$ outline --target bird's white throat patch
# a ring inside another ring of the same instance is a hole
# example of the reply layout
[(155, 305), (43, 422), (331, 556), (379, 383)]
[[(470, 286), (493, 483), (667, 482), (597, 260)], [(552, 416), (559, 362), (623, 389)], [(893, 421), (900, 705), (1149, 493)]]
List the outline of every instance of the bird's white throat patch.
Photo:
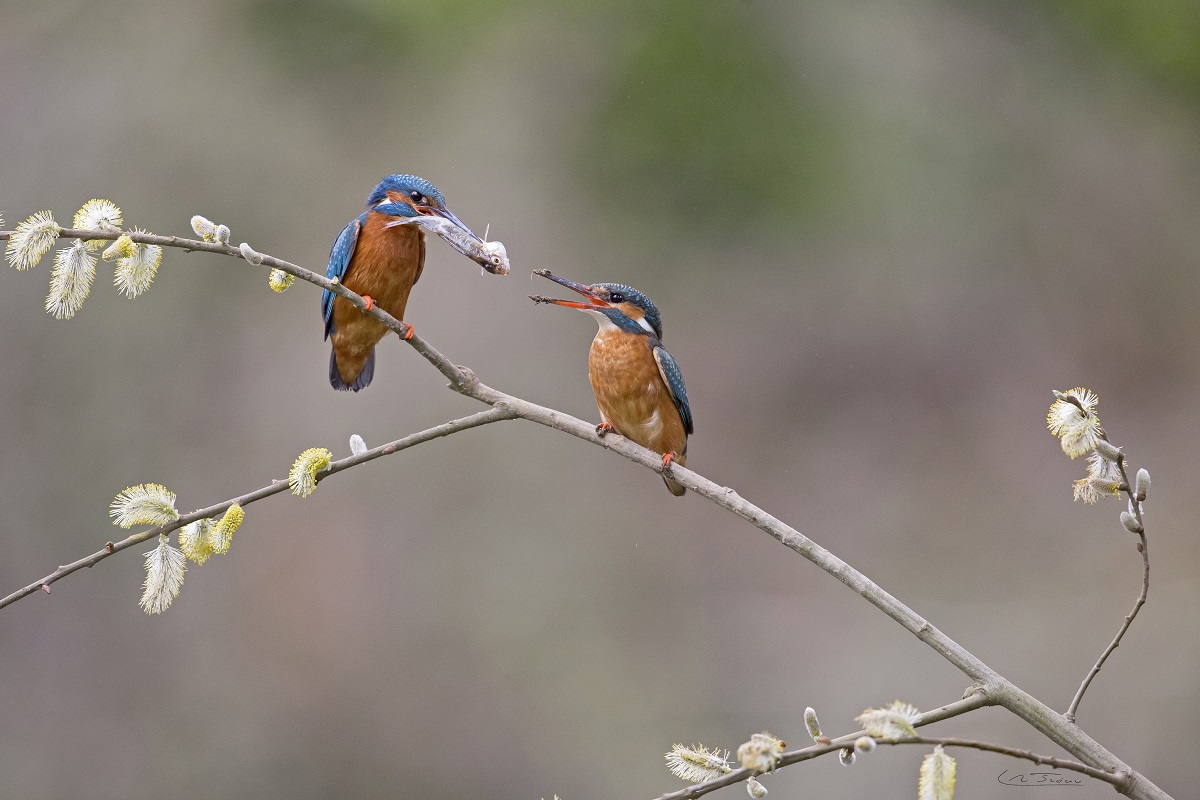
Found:
[[(588, 313), (594, 316), (598, 321), (600, 333), (604, 334), (621, 331), (607, 315), (600, 311), (596, 310), (587, 310)], [(654, 334), (654, 329), (644, 317), (636, 320), (637, 324), (649, 333)]]
[(611, 320), (607, 315), (597, 310), (587, 310), (587, 312), (596, 318), (599, 326), (600, 333), (605, 334), (619, 331), (619, 329)]

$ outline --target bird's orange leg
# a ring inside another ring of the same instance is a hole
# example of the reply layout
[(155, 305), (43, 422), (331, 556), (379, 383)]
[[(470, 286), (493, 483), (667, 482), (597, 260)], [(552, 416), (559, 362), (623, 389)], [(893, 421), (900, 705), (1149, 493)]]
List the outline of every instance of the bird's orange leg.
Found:
[[(364, 294), (362, 297), (364, 301), (364, 307), (363, 312), (364, 314), (377, 307), (376, 301), (369, 295)], [(404, 332), (400, 334), (401, 338), (407, 341), (411, 339), (414, 334), (413, 326), (402, 321), (400, 323), (404, 328)]]
[(662, 455), (662, 467), (664, 472), (675, 462), (676, 454), (672, 452), (669, 452)]
[(611, 423), (604, 421), (595, 426), (595, 431), (598, 436), (603, 437), (609, 432), (614, 431), (614, 427)]

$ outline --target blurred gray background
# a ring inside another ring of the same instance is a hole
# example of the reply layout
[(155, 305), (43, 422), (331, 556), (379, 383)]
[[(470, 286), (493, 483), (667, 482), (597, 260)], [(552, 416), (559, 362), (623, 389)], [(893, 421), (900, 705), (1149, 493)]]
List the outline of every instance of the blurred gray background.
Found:
[[(697, 423), (688, 465), (750, 498), (851, 562), (1022, 687), (1062, 710), (1138, 594), (1141, 561), (1116, 517), (1124, 504), (1073, 505), (1070, 482), (1083, 474), (1044, 429), (1051, 388), (1091, 387), (1110, 436), (1155, 477), (1148, 513), (1153, 575), (1149, 604), (1088, 694), (1078, 720), (1092, 735), (1179, 798), (1197, 781), (1194, 738), (1200, 719), (1196, 494), (1200, 211), (1200, 7), (1193, 3), (664, 2), (556, 3), (225, 0), (3, 3), (0, 12), (0, 210), (8, 227), (47, 207), (64, 223), (92, 196), (118, 202), (129, 225), (182, 236), (193, 213), (224, 222), (253, 247), (323, 271), (330, 244), (383, 174), (409, 170), (435, 181), (463, 221), (507, 243), (514, 274), (492, 278), (435, 240), (406, 315), (422, 336), (496, 387), (594, 420), (585, 366), (592, 320), (528, 303), (530, 269), (637, 285), (663, 309), (667, 344), (684, 370)], [(801, 745), (806, 704), (837, 734), (865, 707), (901, 698), (927, 709), (959, 698), (967, 679), (832, 578), (701, 498), (672, 499), (656, 476), (567, 436), (515, 421), (442, 440), (330, 479), (308, 500), (282, 495), (250, 507), (230, 555), (191, 569), (179, 600), (160, 618), (138, 610), (143, 548), (126, 552), (0, 612), (0, 796), (17, 798), (650, 797), (685, 786), (661, 762), (673, 741), (733, 747), (763, 728)], [(0, 593), (12, 591), (116, 538), (106, 506), (129, 483), (165, 482), (189, 511), (282, 478), (301, 449), (323, 444), (342, 457), (353, 432), (375, 445), (478, 409), (406, 346), (385, 340), (372, 387), (354, 396), (329, 389), (316, 292), (302, 284), (277, 297), (264, 271), (231, 259), (168, 250), (154, 288), (134, 302), (116, 294), (107, 265), (78, 317), (61, 323), (42, 312), (51, 258), (31, 273), (0, 270)], [(913, 796), (921, 751), (895, 747), (844, 769), (828, 758), (765, 780), (773, 798)], [(933, 729), (1055, 752), (1055, 747), (1004, 712), (990, 709)], [(961, 797), (1013, 797), (995, 776), (1030, 766), (989, 754), (958, 753)], [(1090, 781), (1045, 796), (1110, 797), (1110, 788)]]

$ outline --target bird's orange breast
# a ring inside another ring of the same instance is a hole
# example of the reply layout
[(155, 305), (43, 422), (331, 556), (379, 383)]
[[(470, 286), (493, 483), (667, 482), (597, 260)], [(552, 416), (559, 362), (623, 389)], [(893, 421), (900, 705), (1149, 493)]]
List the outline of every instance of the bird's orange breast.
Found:
[(601, 331), (593, 341), (589, 355), (589, 377), (601, 415), (619, 434), (659, 453), (676, 453), (679, 463), (684, 464), (687, 438), (680, 414), (660, 373), (647, 337), (623, 332)]
[[(354, 252), (343, 280), (344, 286), (360, 295), (369, 295), (380, 308), (399, 320), (403, 320), (410, 291), (422, 273), (425, 247), (424, 234), (417, 226), (402, 225), (390, 228), (384, 226), (393, 218), (371, 211), (358, 236)], [(365, 315), (343, 298), (334, 298), (332, 310), (334, 329), (331, 339), (344, 375), (348, 373), (357, 374), (352, 365), (366, 359), (374, 347), (389, 330), (383, 324)]]

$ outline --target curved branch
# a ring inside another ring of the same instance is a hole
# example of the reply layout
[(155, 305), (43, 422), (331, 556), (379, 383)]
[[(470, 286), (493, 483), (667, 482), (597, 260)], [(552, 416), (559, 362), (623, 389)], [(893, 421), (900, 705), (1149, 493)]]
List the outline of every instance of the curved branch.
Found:
[[(162, 534), (170, 532), (198, 520), (214, 517), (222, 513), (234, 503), (244, 506), (289, 489), (288, 480), (274, 480), (269, 484), (252, 492), (182, 516), (173, 522), (138, 532), (116, 542), (108, 542), (101, 550), (71, 563), (59, 566), (54, 572), (0, 600), (0, 609), (40, 590), (49, 593), (49, 585), (83, 568), (89, 568), (115, 553)], [(509, 410), (500, 405), (490, 409), (416, 433), (356, 455), (333, 462), (317, 475), (318, 482), (334, 474), (385, 455), (389, 455), (425, 442), (490, 423), (515, 418)]]
[[(1130, 777), (1128, 773), (1113, 773), (1067, 759), (1041, 755), (1028, 750), (957, 738), (911, 737), (896, 740), (876, 739), (877, 745), (894, 745), (917, 744), (968, 748), (1001, 754), (1030, 761), (1034, 763), (1077, 772), (1110, 784), (1122, 791), (1127, 790)], [(776, 771), (789, 766), (853, 747), (856, 739), (867, 734), (860, 730), (828, 741), (785, 753), (779, 761)], [(964, 714), (995, 703), (984, 691), (977, 691), (959, 701), (919, 715), (913, 722), (914, 727), (921, 727), (939, 721)], [(745, 781), (760, 774), (742, 767), (713, 780), (660, 796), (654, 800), (693, 800), (718, 789)]]
[(956, 738), (935, 738), (917, 737), (898, 740), (880, 740), (879, 744), (893, 745), (908, 744), (941, 745), (945, 747), (958, 747), (996, 753), (1033, 762), (1033, 763), (1076, 772), (1110, 784), (1119, 790), (1126, 788), (1130, 776), (1126, 773), (1112, 773), (1101, 770), (1067, 759), (1041, 755), (1028, 750), (972, 740)]
[[(996, 704), (995, 700), (979, 687), (973, 687), (964, 698), (933, 710), (919, 714), (912, 723), (914, 727), (921, 727)], [(655, 800), (693, 800), (718, 789), (744, 781), (760, 773), (742, 768), (732, 771), (716, 779), (662, 795)], [(851, 746), (858, 737), (865, 735), (865, 731), (858, 731), (832, 740), (830, 745), (821, 744), (783, 753), (776, 770)]]
[[(471, 370), (453, 365), (445, 356), (414, 334), (406, 341), (451, 381), (451, 389), (492, 406), (501, 406), (515, 416), (558, 430), (612, 451), (655, 472), (668, 474), (676, 481), (719, 506), (748, 521), (852, 589), (980, 685), (990, 697), (1086, 764), (1108, 772), (1129, 774), (1129, 781), (1120, 790), (1132, 798), (1170, 798), (1159, 787), (1132, 769), (1062, 715), (1012, 683), (857, 570), (793, 528), (738, 495), (732, 488), (724, 487), (676, 463), (664, 468), (660, 455), (617, 435), (598, 437), (594, 425), (554, 409), (541, 406), (494, 389), (480, 382)], [(341, 285), (290, 262), (264, 255), (262, 264), (281, 270), (331, 291), (377, 319), (402, 337), (409, 329), (377, 307), (368, 310), (362, 298)], [(242, 258), (240, 251), (228, 245), (147, 234), (129, 235), (136, 241)], [(63, 230), (60, 236), (87, 239), (116, 239), (118, 232)], [(0, 232), (0, 239), (8, 238), (8, 232)]]

